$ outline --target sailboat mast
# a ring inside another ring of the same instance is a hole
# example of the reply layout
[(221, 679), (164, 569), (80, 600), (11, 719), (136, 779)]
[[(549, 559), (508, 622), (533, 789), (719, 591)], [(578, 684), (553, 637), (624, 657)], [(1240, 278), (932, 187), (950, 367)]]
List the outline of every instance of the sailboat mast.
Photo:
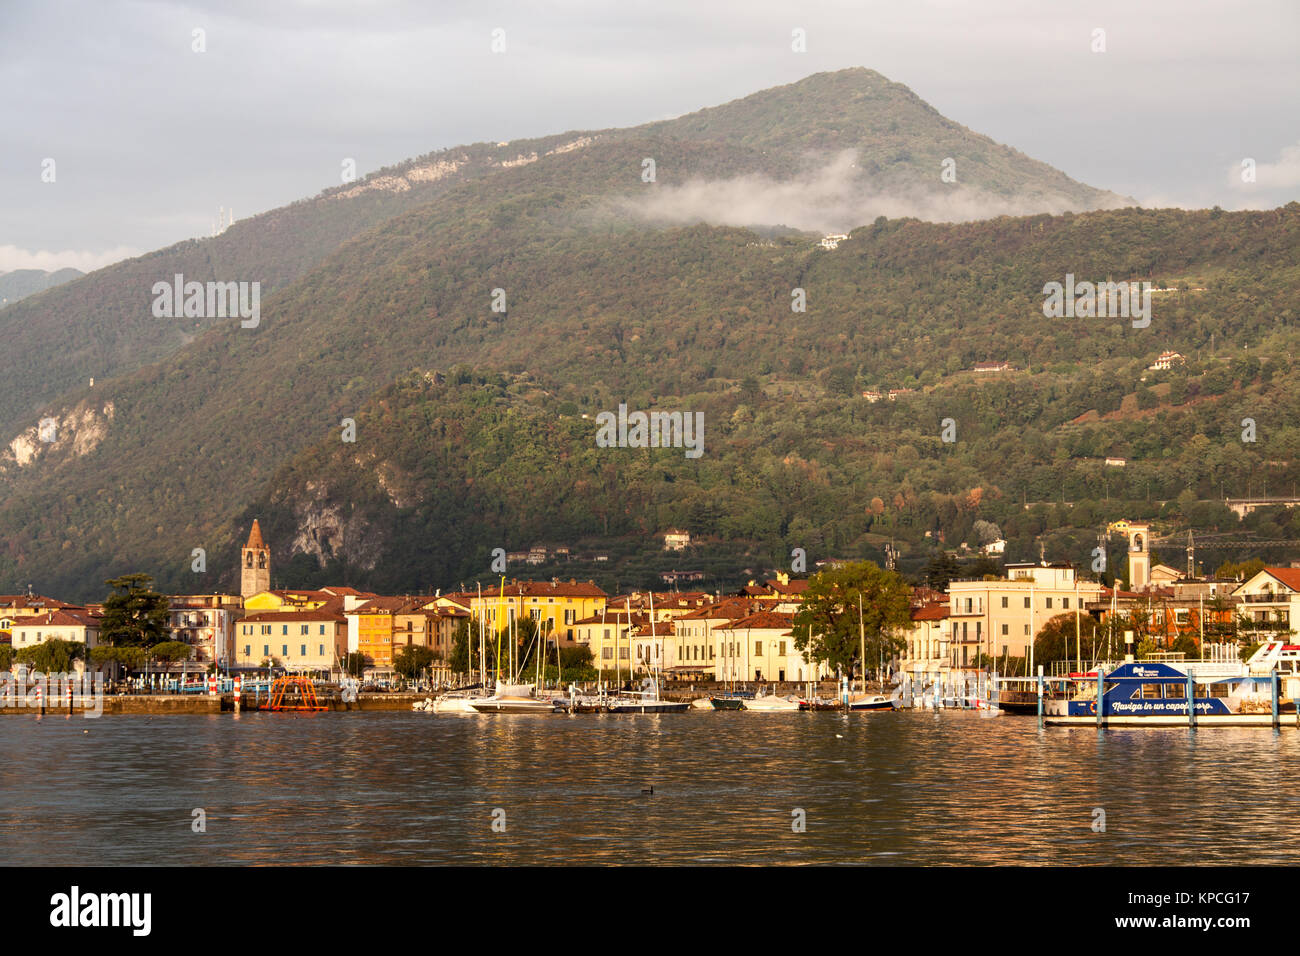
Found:
[[(501, 661), (501, 624), (500, 617), (498, 617), (497, 626), (497, 639), (495, 660), (496, 668), (496, 680), (498, 684), (500, 683)], [(502, 574), (500, 588), (499, 605), (499, 609), (504, 609), (504, 584), (505, 578)]]
[(860, 646), (862, 677), (862, 691), (865, 696), (866, 690), (865, 663), (865, 635), (861, 594), (860, 592), (858, 596), (859, 612), (860, 638)]
[(655, 623), (653, 603), (653, 589), (649, 593), (649, 606), (652, 646), (655, 650), (655, 660), (652, 665), (652, 671), (654, 679), (655, 699), (658, 700), (659, 670), (658, 659), (661, 653), (661, 649), (657, 641), (655, 633)]

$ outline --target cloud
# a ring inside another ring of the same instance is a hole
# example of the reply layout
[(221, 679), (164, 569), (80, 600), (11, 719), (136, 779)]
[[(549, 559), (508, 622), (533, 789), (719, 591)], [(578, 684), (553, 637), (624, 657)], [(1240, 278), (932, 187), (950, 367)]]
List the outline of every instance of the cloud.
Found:
[(140, 255), (142, 250), (127, 246), (120, 246), (102, 251), (74, 250), (55, 251), (43, 250), (28, 250), (12, 245), (0, 245), (0, 273), (22, 269), (36, 269), (51, 271), (70, 267), (85, 272), (90, 272), (122, 260)]
[(1228, 171), (1228, 181), (1233, 188), (1240, 189), (1261, 188), (1267, 190), (1300, 188), (1300, 142), (1282, 149), (1276, 162), (1271, 163), (1263, 162), (1256, 164), (1254, 183), (1244, 182), (1242, 178), (1243, 169), (1241, 163), (1233, 164)]
[(883, 215), (889, 218), (913, 217), (932, 222), (960, 222), (1010, 215), (1080, 211), (1083, 205), (1057, 193), (1037, 193), (1003, 197), (956, 184), (932, 189), (887, 187), (873, 184), (856, 163), (856, 151), (846, 150), (806, 174), (785, 181), (754, 173), (723, 180), (695, 180), (678, 187), (668, 186), (650, 188), (645, 196), (616, 201), (622, 211), (653, 222), (682, 223), (706, 222), (714, 225), (747, 226), (778, 225), (825, 233), (846, 233)]

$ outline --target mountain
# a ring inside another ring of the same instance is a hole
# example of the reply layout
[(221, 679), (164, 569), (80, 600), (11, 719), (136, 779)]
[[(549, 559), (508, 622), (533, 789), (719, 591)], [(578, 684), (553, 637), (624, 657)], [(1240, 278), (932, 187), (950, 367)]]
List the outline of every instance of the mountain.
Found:
[(11, 305), (33, 294), (55, 287), (84, 275), (81, 271), (73, 268), (52, 271), (33, 269), (23, 269), (0, 273), (0, 308)]
[[(186, 345), (40, 407), (56, 424), (57, 441), (42, 443), (31, 421), (0, 452), (0, 579), (77, 599), (99, 596), (106, 576), (143, 567), (174, 591), (230, 589), (234, 557), (252, 516), (261, 514), (282, 583), (308, 583), (327, 571), (353, 584), (415, 591), (486, 571), (489, 552), (548, 540), (614, 552), (648, 575), (650, 535), (672, 523), (692, 527), (708, 546), (675, 559), (717, 566), (724, 555), (760, 567), (804, 546), (812, 557), (870, 554), (894, 540), (915, 563), (941, 534), (955, 541), (978, 520), (999, 521), (1011, 544), (1027, 549), (1044, 531), (1062, 531), (1062, 548), (1091, 548), (1102, 499), (1122, 497), (1129, 516), (1192, 489), (1197, 500), (1269, 474), (1269, 482), (1299, 479), (1300, 433), (1292, 423), (1300, 376), (1292, 361), (1300, 206), (1250, 213), (1123, 209), (947, 223), (875, 218), (833, 249), (776, 218), (753, 228), (700, 224), (657, 197), (704, 184), (703, 194), (736, 182), (797, 186), (839, 163), (846, 141), (865, 158), (876, 147), (869, 121), (955, 137), (959, 179), (989, 147), (874, 73), (831, 74), (659, 125), (484, 148), (484, 167), (442, 183), (438, 193), (325, 250), (322, 242), (282, 267), (256, 329), (213, 320)], [(1148, 279), (1159, 288), (1151, 324), (1045, 318), (1042, 287), (1071, 273), (1094, 280)], [(596, 447), (594, 419), (619, 406), (703, 413), (706, 454)], [(937, 176), (919, 141), (913, 157), (893, 160), (891, 197), (925, 201)], [(1084, 506), (1074, 518), (1021, 505), (1063, 497)], [(1187, 364), (1152, 376), (1144, 369), (1169, 348), (1187, 355)], [(1023, 160), (1025, 190), (1057, 188), (1041, 166)], [(158, 252), (159, 272), (132, 272), (144, 294), (174, 266)], [(1008, 360), (1017, 371), (986, 377), (969, 370), (984, 360)], [(856, 87), (871, 93), (841, 116), (826, 113)], [(334, 224), (327, 198), (293, 214)], [(1243, 417), (1258, 420), (1261, 438), (1247, 447), (1239, 437)], [(1017, 168), (1017, 153), (1000, 147), (988, 170)], [(193, 548), (206, 549), (208, 572), (190, 571)], [(863, 393), (892, 388), (908, 390), (874, 403)], [(1123, 472), (1105, 468), (1102, 457), (1128, 456)], [(805, 290), (807, 311), (790, 310), (794, 289)], [(642, 182), (645, 158), (655, 158), (655, 182)], [(281, 247), (259, 238), (268, 264)], [(349, 200), (390, 195), (375, 185)]]
[[(460, 186), (475, 185), (451, 203), (471, 216), (491, 214), (493, 223), (512, 215), (511, 191), (529, 182), (516, 174), (540, 163), (547, 181), (573, 198), (610, 201), (590, 214), (673, 223), (705, 221), (745, 225), (785, 224), (826, 231), (843, 230), (881, 215), (965, 219), (987, 215), (1113, 207), (1132, 201), (1077, 183), (1053, 169), (945, 119), (903, 86), (867, 69), (822, 74), (682, 118), (620, 130), (578, 131), (507, 143), (467, 145), (433, 152), (324, 191), (316, 197), (237, 222), (217, 237), (190, 240), (98, 270), (43, 297), (0, 312), (0, 336), (22, 360), (0, 376), (0, 434), (12, 434), (31, 423), (65, 392), (94, 377), (99, 382), (168, 358), (222, 319), (158, 320), (151, 313), (153, 283), (183, 275), (187, 281), (258, 281), (263, 299), (316, 269), (346, 243), (410, 210), (438, 202)], [(645, 157), (656, 159), (656, 195), (648, 195), (640, 175)], [(941, 183), (941, 162), (951, 156), (956, 164), (957, 183)], [(757, 209), (735, 201), (735, 194), (763, 196)]]

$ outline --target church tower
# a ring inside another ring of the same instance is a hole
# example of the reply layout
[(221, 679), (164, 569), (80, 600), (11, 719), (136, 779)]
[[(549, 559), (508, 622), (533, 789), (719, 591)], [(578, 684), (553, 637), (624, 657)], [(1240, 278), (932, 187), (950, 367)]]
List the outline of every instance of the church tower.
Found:
[(258, 520), (254, 519), (248, 540), (241, 552), (241, 596), (245, 598), (262, 591), (270, 590), (270, 553), (263, 540)]
[(1129, 588), (1134, 591), (1147, 589), (1150, 584), (1150, 576), (1149, 525), (1144, 524), (1130, 523), (1127, 532), (1129, 538), (1128, 565)]

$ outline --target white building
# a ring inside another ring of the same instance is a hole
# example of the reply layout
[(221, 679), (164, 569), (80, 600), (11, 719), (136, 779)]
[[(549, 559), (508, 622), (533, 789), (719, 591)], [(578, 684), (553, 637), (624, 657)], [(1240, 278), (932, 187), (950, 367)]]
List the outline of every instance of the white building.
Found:
[(234, 640), (236, 623), (242, 615), (243, 599), (235, 595), (169, 595), (168, 639), (189, 644), (194, 648), (192, 661), (203, 665), (214, 664), (225, 669), (234, 663)]
[(1014, 563), (1006, 566), (1007, 578), (991, 580), (954, 580), (949, 583), (949, 665), (960, 668), (975, 666), (978, 658), (1028, 657), (1033, 639), (1048, 620), (1063, 613), (1081, 614), (1089, 601), (1095, 600), (1102, 589), (1098, 582), (1078, 580), (1072, 564)]
[(15, 651), (35, 646), (50, 640), (58, 640), (84, 644), (88, 649), (99, 645), (100, 619), (81, 608), (60, 608), (15, 620), (12, 629), (12, 645)]
[(1300, 568), (1266, 567), (1242, 583), (1230, 595), (1242, 601), (1238, 612), (1254, 626), (1257, 639), (1264, 640), (1266, 635), (1287, 635), (1294, 632), (1296, 621), (1300, 620)]

